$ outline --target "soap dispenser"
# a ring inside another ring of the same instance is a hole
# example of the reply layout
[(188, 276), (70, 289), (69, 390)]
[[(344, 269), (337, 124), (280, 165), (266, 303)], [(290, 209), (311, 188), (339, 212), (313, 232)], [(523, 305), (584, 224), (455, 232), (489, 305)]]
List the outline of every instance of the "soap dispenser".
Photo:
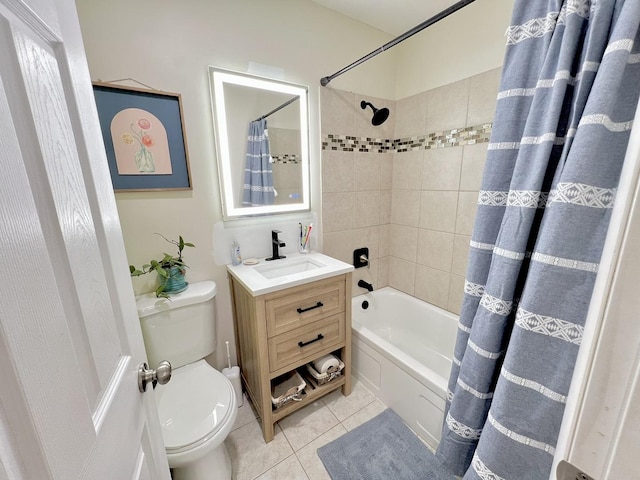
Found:
[(241, 264), (242, 262), (240, 247), (237, 241), (234, 239), (231, 250), (231, 259), (232, 265), (236, 266)]

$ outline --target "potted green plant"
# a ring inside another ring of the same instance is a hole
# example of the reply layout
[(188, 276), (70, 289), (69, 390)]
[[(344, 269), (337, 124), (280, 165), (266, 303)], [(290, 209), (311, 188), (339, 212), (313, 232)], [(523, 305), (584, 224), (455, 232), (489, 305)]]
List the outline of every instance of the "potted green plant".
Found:
[(170, 294), (180, 293), (188, 287), (185, 277), (186, 269), (188, 266), (184, 263), (182, 255), (185, 247), (195, 247), (194, 243), (185, 242), (182, 236), (179, 236), (178, 240), (170, 240), (158, 233), (155, 233), (169, 243), (175, 245), (178, 249), (178, 255), (174, 256), (164, 252), (164, 257), (159, 260), (152, 259), (148, 264), (144, 264), (140, 270), (133, 265), (129, 265), (131, 277), (143, 275), (154, 271), (159, 275), (160, 285), (155, 292), (156, 296), (160, 298), (168, 298)]

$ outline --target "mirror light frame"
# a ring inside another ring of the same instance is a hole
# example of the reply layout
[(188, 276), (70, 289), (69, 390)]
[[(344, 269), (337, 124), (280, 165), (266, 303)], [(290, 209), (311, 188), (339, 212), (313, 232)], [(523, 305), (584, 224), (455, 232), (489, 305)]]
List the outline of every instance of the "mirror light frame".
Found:
[[(235, 219), (249, 216), (310, 211), (309, 125), (308, 96), (308, 87), (279, 80), (274, 80), (250, 74), (241, 73), (209, 66), (209, 79), (213, 102), (212, 106), (215, 123), (214, 131), (216, 140), (218, 168), (224, 220)], [(302, 187), (302, 202), (278, 205), (253, 206), (249, 207), (236, 207), (233, 186), (231, 171), (231, 163), (224, 91), (225, 83), (255, 88), (298, 96), (300, 123), (301, 153)]]

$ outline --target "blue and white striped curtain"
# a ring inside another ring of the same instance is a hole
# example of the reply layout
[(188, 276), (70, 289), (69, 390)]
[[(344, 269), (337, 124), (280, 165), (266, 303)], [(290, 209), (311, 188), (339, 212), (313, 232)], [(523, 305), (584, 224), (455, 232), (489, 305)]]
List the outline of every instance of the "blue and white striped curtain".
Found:
[(249, 127), (247, 144), (246, 161), (243, 191), (243, 206), (252, 206), (269, 205), (273, 204), (275, 197), (273, 183), (273, 176), (269, 143), (266, 119), (251, 121)]
[(463, 304), (449, 385), (442, 439), (437, 452), (438, 457), (466, 480), (548, 480), (573, 371), (613, 205), (640, 88), (640, 48), (638, 35), (640, 0), (517, 0), (507, 36), (507, 48), (497, 107), (479, 199), (477, 216), (471, 242)]

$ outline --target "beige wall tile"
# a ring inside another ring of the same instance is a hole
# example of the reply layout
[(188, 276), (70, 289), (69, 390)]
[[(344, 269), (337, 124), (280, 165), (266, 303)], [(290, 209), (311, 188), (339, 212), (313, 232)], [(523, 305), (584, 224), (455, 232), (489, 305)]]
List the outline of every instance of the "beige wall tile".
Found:
[(485, 162), (487, 154), (487, 143), (480, 143), (482, 144), (468, 145), (463, 147), (462, 166), (460, 181), (460, 190), (465, 191), (479, 191), (480, 189)]
[(323, 253), (327, 255), (345, 262), (351, 263), (353, 258), (353, 239), (354, 235), (353, 230), (347, 230), (343, 231), (330, 233), (325, 233), (323, 237)]
[(302, 174), (301, 164), (287, 163), (281, 163), (277, 162), (272, 165), (274, 183), (274, 187), (280, 192), (282, 190), (289, 190), (298, 191), (300, 188), (300, 181)]
[(448, 148), (425, 150), (424, 154), (422, 180), (422, 190), (458, 190), (460, 181), (463, 147), (454, 147)]
[(410, 152), (398, 153), (394, 154), (393, 163), (392, 190), (420, 190), (422, 186), (423, 159), (424, 151), (412, 151)]
[(268, 131), (269, 139), (270, 153), (273, 155), (278, 155), (290, 153), (295, 153), (299, 154), (301, 149), (300, 134), (299, 130), (274, 127), (269, 127)]
[(467, 120), (467, 126), (473, 126), (493, 121), (497, 100), (496, 100), (499, 88), (501, 68), (497, 68), (475, 76), (469, 79), (470, 85), (470, 89)]
[(391, 226), (387, 223), (388, 224), (380, 225), (378, 229), (379, 233), (379, 245), (378, 258), (386, 257), (390, 255), (390, 230)]
[(450, 280), (448, 301), (446, 309), (449, 311), (458, 315), (460, 314), (463, 297), (464, 289), (464, 277), (455, 275), (451, 275)]
[(415, 295), (416, 297), (442, 308), (447, 308), (448, 302), (450, 277), (449, 273), (423, 266), (417, 264), (415, 275)]
[(391, 190), (382, 190), (380, 193), (380, 219), (378, 223), (383, 226), (386, 223), (391, 223)]
[(389, 258), (389, 286), (404, 292), (410, 295), (414, 295), (415, 278), (416, 264), (393, 256)]
[(416, 262), (418, 235), (418, 228), (392, 224), (390, 228), (390, 244), (391, 256), (414, 262)]
[[(353, 232), (353, 250), (365, 247), (369, 248), (369, 260), (376, 260), (379, 256), (379, 248), (380, 226), (375, 226), (373, 227), (354, 229)], [(352, 255), (347, 263), (352, 263), (353, 256)]]
[(379, 224), (379, 218), (381, 197), (380, 190), (374, 191), (354, 192), (354, 207), (353, 228), (359, 228), (373, 226)]
[(428, 91), (426, 130), (427, 133), (450, 130), (456, 128), (460, 128), (465, 126), (467, 117), (467, 106), (469, 95), (469, 80), (466, 79)]
[(419, 224), (420, 228), (434, 230), (443, 231), (452, 233), (455, 231), (456, 219), (456, 213), (458, 198), (458, 192), (452, 191), (423, 191), (421, 195), (420, 217)]
[(425, 134), (426, 120), (427, 98), (427, 91), (422, 93), (396, 101), (396, 109), (394, 138), (402, 138), (421, 135)]
[(380, 190), (381, 178), (381, 167), (382, 159), (386, 154), (367, 153), (355, 152), (354, 173), (354, 191), (363, 191)]
[(322, 186), (323, 192), (350, 192), (354, 190), (354, 152), (343, 152), (326, 150), (322, 152)]
[(420, 210), (421, 192), (418, 190), (392, 190), (391, 215), (391, 223), (415, 227), (418, 226), (420, 215)]
[(459, 192), (458, 204), (455, 233), (463, 235), (470, 235), (472, 234), (477, 208), (478, 192), (463, 192)]
[(382, 154), (381, 167), (381, 181), (380, 188), (383, 190), (390, 190), (392, 187), (393, 163), (394, 153), (386, 153)]
[(447, 272), (451, 271), (453, 251), (454, 235), (450, 233), (420, 229), (418, 239), (417, 262), (418, 264)]
[[(369, 247), (371, 268), (358, 269), (353, 277), (354, 285), (361, 278), (379, 288), (388, 285), (458, 314), (460, 308), (470, 240), (486, 152), (486, 143), (461, 147), (384, 154), (324, 151), (322, 155), (324, 246), (325, 253), (352, 264), (354, 248)], [(384, 139), (403, 138), (491, 122), (501, 69), (495, 70), (395, 102), (338, 91), (322, 92), (322, 134), (332, 133)], [(391, 110), (390, 118), (380, 128), (370, 125), (372, 111), (359, 109), (363, 99), (380, 108), (385, 106)], [(361, 289), (354, 286), (353, 295), (359, 294)]]
[(379, 258), (378, 263), (378, 288), (382, 288), (389, 285), (389, 262), (390, 256)]
[(323, 135), (332, 134), (350, 134), (354, 131), (355, 119), (355, 111), (354, 106), (355, 100), (355, 96), (352, 92), (336, 89), (325, 88), (320, 89), (321, 111), (321, 130)]
[(347, 230), (351, 230), (353, 223), (354, 201), (354, 193), (325, 193), (323, 196), (323, 232), (328, 233)]
[(454, 244), (452, 264), (452, 273), (456, 275), (466, 277), (467, 262), (469, 251), (469, 245), (471, 237), (467, 236), (455, 235), (454, 240)]

